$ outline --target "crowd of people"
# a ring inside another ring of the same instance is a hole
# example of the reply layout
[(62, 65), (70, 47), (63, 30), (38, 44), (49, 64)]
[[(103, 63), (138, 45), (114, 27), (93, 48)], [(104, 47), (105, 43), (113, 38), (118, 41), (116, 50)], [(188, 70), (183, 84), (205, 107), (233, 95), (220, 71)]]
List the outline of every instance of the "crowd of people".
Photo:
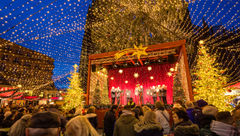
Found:
[(0, 108), (0, 128), (10, 128), (8, 132), (4, 135), (14, 136), (61, 136), (59, 135), (68, 136), (100, 136), (98, 125), (99, 121), (103, 121), (103, 135), (108, 136), (238, 136), (240, 131), (240, 106), (238, 106), (232, 111), (220, 111), (213, 105), (209, 105), (205, 100), (199, 100), (195, 102), (188, 101), (184, 103), (180, 101), (176, 102), (173, 106), (165, 105), (161, 102), (157, 101), (154, 106), (137, 106), (131, 103), (122, 107), (113, 104), (110, 109), (105, 114), (103, 120), (98, 120), (98, 117), (96, 113), (96, 108), (92, 106), (84, 110), (82, 109), (74, 109), (64, 113), (57, 105), (44, 106), (34, 106), (30, 105), (25, 107), (8, 106)]

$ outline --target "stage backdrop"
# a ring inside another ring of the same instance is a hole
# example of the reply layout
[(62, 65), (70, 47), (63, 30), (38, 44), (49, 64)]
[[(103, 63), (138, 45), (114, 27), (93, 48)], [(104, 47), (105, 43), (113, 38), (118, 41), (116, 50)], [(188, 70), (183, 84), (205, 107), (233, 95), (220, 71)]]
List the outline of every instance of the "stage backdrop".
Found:
[(152, 103), (153, 105), (153, 100), (151, 96), (147, 94), (147, 90), (154, 86), (163, 85), (163, 84), (167, 86), (167, 100), (168, 104), (172, 104), (173, 100), (173, 78), (172, 76), (168, 76), (167, 74), (170, 70), (170, 68), (174, 68), (175, 64), (154, 64), (152, 65), (144, 66), (128, 68), (115, 69), (111, 69), (108, 71), (109, 93), (109, 98), (111, 98), (111, 88), (113, 87), (117, 88), (118, 87), (122, 90), (124, 91), (121, 97), (121, 104), (126, 104), (127, 102), (126, 93), (126, 89), (127, 89), (131, 91), (131, 96), (138, 105), (139, 103), (139, 99), (140, 99), (138, 95), (135, 95), (135, 89), (137, 84), (138, 84), (142, 85), (144, 90), (143, 94), (144, 104), (148, 103)]

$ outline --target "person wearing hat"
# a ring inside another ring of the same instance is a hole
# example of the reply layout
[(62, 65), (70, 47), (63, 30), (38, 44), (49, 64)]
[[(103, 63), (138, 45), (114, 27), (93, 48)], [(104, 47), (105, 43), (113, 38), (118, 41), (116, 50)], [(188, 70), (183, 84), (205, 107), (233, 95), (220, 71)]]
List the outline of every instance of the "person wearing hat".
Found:
[(135, 136), (136, 134), (136, 132), (134, 130), (134, 123), (135, 125), (138, 121), (135, 117), (132, 111), (131, 112), (131, 107), (129, 105), (125, 105), (121, 115), (118, 119), (115, 124), (113, 136)]
[(208, 105), (208, 103), (202, 99), (201, 99), (197, 101), (197, 105), (192, 112), (194, 117), (195, 123), (198, 124), (199, 128), (200, 126), (200, 121), (203, 116), (202, 111), (203, 108)]
[(58, 115), (52, 112), (40, 112), (32, 116), (30, 123), (30, 124), (26, 129), (26, 136), (58, 136), (60, 133), (61, 128), (60, 123), (61, 125), (60, 119)]

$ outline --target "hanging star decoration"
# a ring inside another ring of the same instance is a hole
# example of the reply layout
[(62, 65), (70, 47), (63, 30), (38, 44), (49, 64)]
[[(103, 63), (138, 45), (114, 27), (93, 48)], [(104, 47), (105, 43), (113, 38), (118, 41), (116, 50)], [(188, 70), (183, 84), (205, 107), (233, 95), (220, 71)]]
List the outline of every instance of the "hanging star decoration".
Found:
[(123, 56), (129, 54), (133, 53), (132, 54), (132, 56), (135, 56), (136, 55), (139, 60), (141, 56), (144, 55), (148, 55), (148, 52), (147, 54), (146, 49), (149, 47), (143, 47), (141, 44), (138, 48), (135, 44), (134, 47), (135, 48), (130, 48), (122, 50), (115, 54), (115, 59), (117, 60)]

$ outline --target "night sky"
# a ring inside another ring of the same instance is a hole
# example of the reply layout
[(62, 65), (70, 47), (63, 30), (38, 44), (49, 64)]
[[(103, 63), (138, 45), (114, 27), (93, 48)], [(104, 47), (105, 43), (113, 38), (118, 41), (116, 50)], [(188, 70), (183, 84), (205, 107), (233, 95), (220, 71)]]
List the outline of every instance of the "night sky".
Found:
[[(88, 8), (91, 3), (91, 0), (1, 0), (0, 5), (0, 37), (28, 48), (47, 55), (55, 59), (55, 66), (53, 79), (57, 88), (68, 88), (68, 80), (69, 74), (73, 69), (73, 64), (79, 64), (80, 58), (81, 48), (84, 31), (84, 27), (86, 20), (86, 16)], [(189, 7), (190, 15), (194, 24), (201, 26), (203, 17), (209, 25), (223, 25), (229, 30), (233, 28), (238, 29), (240, 20), (239, 13), (240, 5), (239, 0), (190, 0)]]

